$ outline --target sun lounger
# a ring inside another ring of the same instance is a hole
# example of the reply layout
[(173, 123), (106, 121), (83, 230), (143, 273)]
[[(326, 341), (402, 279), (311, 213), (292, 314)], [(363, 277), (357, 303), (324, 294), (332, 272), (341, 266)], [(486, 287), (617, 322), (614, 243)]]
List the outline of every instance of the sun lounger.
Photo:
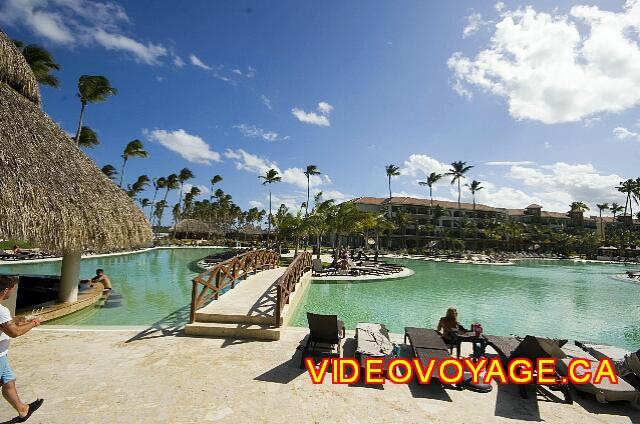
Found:
[(393, 351), (394, 345), (391, 343), (388, 330), (384, 324), (372, 323), (358, 323), (356, 327), (356, 356), (364, 368), (366, 358), (382, 358), (384, 362), (383, 368), (386, 370), (389, 361), (393, 360)]
[[(620, 375), (624, 373), (623, 379), (633, 386), (636, 390), (640, 391), (640, 374), (636, 371), (639, 367), (638, 360), (639, 360), (637, 352), (635, 357), (631, 357), (631, 352), (623, 349), (608, 345), (581, 341), (576, 341), (575, 344), (598, 360), (608, 358), (613, 361), (616, 372)], [(620, 363), (618, 366), (616, 363)]]
[[(408, 339), (413, 351), (413, 356), (419, 359), (422, 364), (425, 364), (430, 357), (439, 360), (450, 358), (449, 350), (447, 346), (439, 333), (432, 329), (409, 327), (405, 327), (405, 332), (404, 343), (407, 344)], [(437, 363), (432, 373), (432, 378), (439, 378), (437, 371)]]
[[(558, 340), (531, 336), (527, 336), (521, 340), (515, 337), (508, 337), (485, 335), (487, 341), (487, 345), (491, 346), (499, 355), (503, 362), (508, 363), (511, 359), (518, 358), (524, 358), (529, 359), (534, 362), (540, 358), (556, 358), (558, 361), (567, 357), (560, 348), (566, 343), (566, 340)], [(550, 390), (559, 391), (564, 395), (566, 403), (572, 404), (573, 400), (568, 386), (559, 384), (547, 386)], [(521, 397), (527, 398), (526, 388), (525, 385), (519, 385)]]
[(302, 349), (302, 354), (300, 368), (304, 368), (304, 359), (309, 356), (320, 353), (327, 353), (331, 354), (335, 348), (339, 357), (341, 354), (341, 341), (345, 336), (345, 332), (344, 323), (340, 320), (338, 320), (336, 315), (327, 315), (315, 314), (307, 312), (307, 316), (310, 332), (305, 345)]
[[(617, 384), (612, 384), (608, 379), (604, 379), (601, 383), (596, 385), (591, 382), (583, 384), (577, 384), (573, 387), (580, 393), (586, 393), (593, 394), (598, 402), (603, 403), (618, 401), (627, 401), (637, 404), (640, 402), (640, 393), (631, 385), (623, 379), (619, 379)], [(569, 364), (573, 358), (580, 358), (587, 359), (590, 363), (590, 368), (586, 370), (579, 368), (577, 371), (580, 376), (584, 372), (589, 372), (594, 373), (597, 366), (598, 359), (576, 346), (566, 345), (562, 349), (567, 357), (557, 361), (557, 369), (560, 375), (567, 377), (568, 375)]]
[(318, 258), (312, 260), (312, 272), (313, 276), (332, 275), (336, 274), (336, 270), (333, 268), (326, 268), (326, 269), (323, 267), (322, 260)]

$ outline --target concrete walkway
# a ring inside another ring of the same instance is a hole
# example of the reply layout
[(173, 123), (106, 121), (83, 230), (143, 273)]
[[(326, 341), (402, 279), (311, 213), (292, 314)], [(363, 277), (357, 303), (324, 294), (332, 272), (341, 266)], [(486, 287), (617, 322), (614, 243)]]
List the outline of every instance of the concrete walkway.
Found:
[[(529, 391), (530, 399), (521, 399), (516, 386), (495, 386), (489, 395), (444, 388), (437, 382), (428, 386), (386, 384), (381, 387), (332, 385), (329, 378), (321, 385), (312, 385), (305, 371), (298, 369), (299, 357), (296, 347), (306, 334), (306, 330), (286, 329), (278, 342), (240, 342), (232, 340), (172, 336), (144, 338), (126, 342), (138, 333), (125, 331), (81, 332), (48, 331), (42, 327), (12, 341), (9, 360), (17, 376), (17, 387), (24, 401), (31, 402), (37, 397), (45, 398), (44, 406), (27, 422), (34, 424), (97, 424), (176, 423), (185, 424), (236, 423), (461, 423), (472, 424), (534, 422), (557, 423), (625, 423), (640, 422), (640, 413), (627, 405), (600, 405), (593, 398), (583, 399), (577, 397), (574, 405), (561, 404)], [(344, 347), (344, 356), (352, 356), (354, 348), (353, 332), (348, 332)], [(16, 416), (4, 402), (0, 408), (0, 423)], [(402, 336), (392, 335), (394, 341), (402, 342)]]

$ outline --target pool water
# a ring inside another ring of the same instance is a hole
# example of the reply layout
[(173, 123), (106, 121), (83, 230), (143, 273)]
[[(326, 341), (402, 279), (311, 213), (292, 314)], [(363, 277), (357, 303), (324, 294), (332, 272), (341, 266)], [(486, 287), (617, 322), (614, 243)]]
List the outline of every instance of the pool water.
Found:
[(608, 264), (576, 263), (568, 261), (522, 261), (513, 266), (492, 266), (440, 263), (417, 260), (393, 260), (415, 270), (415, 275), (401, 279), (351, 283), (324, 281), (313, 281), (293, 318), (293, 326), (307, 326), (306, 312), (336, 314), (352, 330), (358, 322), (382, 322), (393, 332), (402, 333), (405, 326), (411, 326), (435, 328), (439, 319), (451, 305), (458, 308), (460, 322), (468, 328), (472, 322), (481, 322), (486, 334), (503, 335), (534, 335), (604, 342), (635, 351), (640, 347), (640, 285), (618, 277), (627, 269), (624, 265)]
[[(150, 325), (164, 319), (169, 316), (178, 323), (187, 321), (191, 296), (192, 279), (199, 271), (195, 266), (194, 262), (210, 254), (225, 249), (203, 248), (182, 248), (178, 249), (160, 249), (125, 255), (83, 259), (81, 263), (81, 278), (94, 277), (96, 268), (103, 268), (113, 284), (115, 295), (113, 301), (102, 305), (94, 305), (62, 318), (48, 322), (48, 324), (99, 325)], [(45, 274), (60, 275), (61, 261), (52, 262), (0, 265), (0, 273)], [(121, 302), (116, 299), (121, 296)]]

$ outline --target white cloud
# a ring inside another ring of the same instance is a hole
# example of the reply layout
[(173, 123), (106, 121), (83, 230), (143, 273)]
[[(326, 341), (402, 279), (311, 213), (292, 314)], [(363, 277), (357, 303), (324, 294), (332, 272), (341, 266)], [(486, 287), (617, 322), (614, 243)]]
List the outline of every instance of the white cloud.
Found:
[(115, 50), (129, 53), (136, 61), (151, 65), (161, 64), (161, 58), (167, 55), (167, 49), (160, 44), (141, 42), (124, 34), (119, 25), (130, 23), (124, 8), (116, 3), (85, 0), (6, 0), (0, 7), (0, 23), (11, 26), (20, 26), (25, 27), (35, 34), (57, 44), (72, 46), (79, 44), (87, 46), (97, 44), (109, 50)]
[(495, 4), (494, 7), (496, 10), (496, 11), (500, 12), (504, 9), (505, 5), (504, 3), (500, 1)]
[(279, 169), (276, 163), (247, 152), (242, 149), (233, 150), (229, 149), (223, 154), (228, 158), (235, 160), (236, 169), (251, 172), (260, 175), (265, 174), (270, 169), (275, 169), (279, 171)]
[[(260, 175), (264, 175), (268, 170), (273, 169), (277, 171), (282, 178), (282, 182), (287, 183), (306, 190), (307, 186), (307, 181), (302, 168), (295, 167), (282, 170), (277, 163), (253, 154), (249, 153), (242, 149), (233, 150), (229, 149), (225, 153), (226, 157), (235, 161), (235, 165), (236, 169), (251, 172)], [(326, 175), (312, 175), (309, 180), (311, 189), (331, 183), (330, 177)]]
[(255, 77), (257, 72), (256, 69), (248, 65), (247, 70), (245, 73), (245, 77), (251, 79)]
[(283, 138), (279, 136), (279, 134), (273, 131), (268, 131), (253, 125), (243, 123), (232, 127), (238, 129), (243, 136), (251, 138), (261, 138), (267, 141), (271, 142), (276, 141)]
[(185, 63), (181, 57), (177, 55), (174, 55), (173, 57), (173, 61), (174, 65), (181, 68), (182, 67), (186, 64)]
[(618, 127), (614, 128), (613, 133), (615, 137), (621, 140), (627, 140), (640, 141), (640, 134), (636, 132), (631, 131), (623, 127)]
[(490, 24), (483, 20), (481, 13), (474, 13), (466, 17), (467, 23), (463, 31), (463, 38), (467, 38), (475, 33), (483, 26)]
[(636, 40), (640, 25), (640, 1), (628, 0), (622, 12), (609, 12), (594, 6), (573, 6), (568, 15), (539, 12), (531, 7), (502, 12), (500, 21), (495, 24), (495, 31), (487, 48), (471, 59), (459, 52), (449, 57), (448, 66), (454, 71), (453, 88), (467, 97), (471, 86), (507, 99), (510, 113), (514, 118), (536, 120), (548, 124), (578, 121), (594, 114), (606, 112), (613, 113), (620, 112), (640, 103), (640, 92), (636, 88), (640, 83), (640, 48)]
[(254, 200), (252, 200), (248, 202), (249, 207), (252, 208), (264, 209), (264, 205), (262, 202)]
[(147, 130), (142, 131), (150, 139), (158, 142), (165, 147), (172, 151), (176, 152), (186, 160), (190, 162), (209, 165), (212, 161), (221, 162), (219, 153), (211, 150), (210, 146), (199, 136), (189, 134), (183, 129), (179, 129), (174, 131), (156, 130), (151, 131)]
[(489, 161), (491, 162), (486, 162), (485, 165), (494, 166), (505, 166), (524, 165), (535, 165), (535, 162), (529, 161)]
[(210, 70), (214, 69), (210, 66), (201, 61), (195, 54), (191, 53), (189, 56), (190, 63), (195, 66), (199, 67), (206, 70)]
[(232, 74), (233, 72), (234, 74), (242, 76), (243, 75), (242, 71), (239, 70), (239, 69), (236, 69), (232, 70)]
[(206, 196), (210, 194), (211, 193), (210, 188), (204, 185), (195, 185), (188, 183), (184, 183), (183, 188), (183, 193), (187, 193), (190, 192), (193, 187), (197, 187), (200, 191), (200, 196)]
[(330, 126), (330, 115), (333, 109), (333, 106), (326, 102), (323, 101), (318, 103), (317, 112), (305, 112), (304, 110), (297, 108), (292, 108), (292, 114), (301, 122), (319, 126)]
[(550, 142), (546, 141), (544, 143), (544, 147), (545, 149), (549, 149), (553, 146), (552, 145)]
[(263, 104), (270, 110), (272, 110), (272, 106), (271, 99), (269, 99), (266, 95), (262, 94), (260, 98)]
[(418, 177), (424, 179), (432, 172), (435, 172), (441, 174), (448, 172), (450, 166), (426, 155), (416, 154), (412, 154), (407, 161), (404, 162), (404, 166), (400, 171), (401, 175), (414, 177)]

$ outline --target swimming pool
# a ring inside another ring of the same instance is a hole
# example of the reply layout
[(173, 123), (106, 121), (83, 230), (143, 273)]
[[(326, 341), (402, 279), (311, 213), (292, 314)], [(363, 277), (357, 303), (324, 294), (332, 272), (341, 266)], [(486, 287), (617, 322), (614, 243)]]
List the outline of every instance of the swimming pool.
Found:
[(609, 264), (575, 263), (568, 261), (521, 261), (513, 266), (493, 266), (439, 263), (416, 260), (393, 260), (416, 270), (415, 275), (403, 279), (353, 283), (317, 281), (311, 284), (293, 319), (293, 326), (307, 326), (306, 312), (329, 313), (337, 314), (348, 328), (355, 328), (357, 322), (382, 322), (393, 332), (402, 333), (405, 326), (434, 327), (449, 306), (457, 306), (461, 323), (467, 327), (472, 322), (481, 322), (486, 334), (505, 335), (513, 334), (524, 335), (528, 334), (582, 340), (593, 340), (635, 350), (640, 348), (640, 285), (614, 278), (628, 269), (621, 265)]
[[(96, 268), (103, 268), (114, 285), (114, 292), (122, 297), (122, 302), (113, 302), (113, 307), (108, 304), (91, 306), (68, 316), (48, 322), (48, 324), (99, 325), (150, 325), (177, 311), (171, 318), (183, 323), (188, 320), (188, 309), (191, 299), (191, 279), (200, 271), (193, 266), (194, 262), (212, 253), (221, 251), (226, 249), (204, 248), (181, 248), (177, 249), (157, 249), (132, 254), (82, 259), (80, 278), (88, 278), (94, 276)], [(0, 273), (5, 274), (15, 273), (30, 274), (60, 274), (61, 261), (51, 262), (0, 265)]]

